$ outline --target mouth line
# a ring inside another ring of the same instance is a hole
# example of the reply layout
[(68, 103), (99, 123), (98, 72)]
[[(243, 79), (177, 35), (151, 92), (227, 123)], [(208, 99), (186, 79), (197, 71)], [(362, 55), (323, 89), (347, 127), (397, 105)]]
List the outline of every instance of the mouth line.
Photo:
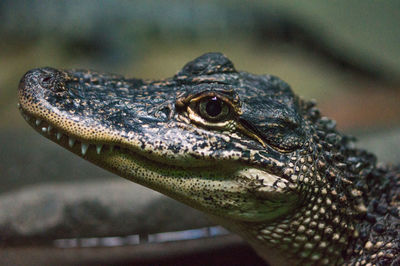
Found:
[(73, 136), (53, 125), (44, 119), (38, 118), (26, 111), (20, 106), (19, 108), (21, 114), (28, 124), (32, 126), (39, 134), (52, 141), (82, 158), (91, 161), (97, 165), (96, 161), (102, 157), (100, 156), (111, 156), (115, 155), (128, 156), (134, 161), (140, 162), (146, 165), (156, 165), (156, 168), (161, 169), (169, 169), (174, 168), (187, 171), (197, 171), (200, 169), (206, 169), (212, 167), (212, 165), (182, 166), (173, 161), (169, 163), (163, 160), (152, 159), (154, 156), (152, 151), (145, 152), (133, 150), (125, 146), (112, 143), (83, 140), (78, 137)]
[[(84, 158), (88, 155), (95, 155), (100, 156), (106, 153), (114, 153), (120, 152), (126, 154), (132, 154), (133, 152), (129, 149), (121, 146), (117, 144), (103, 143), (97, 143), (88, 141), (84, 141), (78, 138), (73, 137), (64, 131), (51, 124), (45, 120), (38, 118), (31, 114), (27, 112), (20, 107), (20, 111), (23, 117), (29, 125), (30, 125), (38, 132), (43, 136), (51, 140), (70, 151)], [(150, 159), (147, 160), (151, 161)]]

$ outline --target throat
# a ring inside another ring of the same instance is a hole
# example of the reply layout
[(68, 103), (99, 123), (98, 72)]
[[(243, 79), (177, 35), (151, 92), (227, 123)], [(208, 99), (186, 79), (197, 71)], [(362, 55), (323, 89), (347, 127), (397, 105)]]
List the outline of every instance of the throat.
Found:
[(328, 219), (319, 213), (306, 210), (271, 222), (259, 223), (240, 222), (231, 223), (221, 222), (229, 229), (238, 233), (251, 244), (260, 256), (272, 265), (301, 265), (307, 263), (322, 265), (330, 265), (343, 263), (348, 248), (356, 232), (351, 220), (343, 219), (337, 220), (334, 218)]

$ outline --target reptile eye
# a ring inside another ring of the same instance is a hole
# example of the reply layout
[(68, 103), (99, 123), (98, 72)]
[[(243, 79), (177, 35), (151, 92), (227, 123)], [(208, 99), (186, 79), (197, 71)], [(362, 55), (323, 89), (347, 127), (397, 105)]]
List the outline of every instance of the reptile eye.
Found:
[(205, 119), (213, 121), (218, 121), (222, 120), (228, 116), (230, 110), (229, 106), (217, 97), (213, 96), (215, 97), (211, 97), (203, 99), (199, 104), (199, 112), (201, 116)]

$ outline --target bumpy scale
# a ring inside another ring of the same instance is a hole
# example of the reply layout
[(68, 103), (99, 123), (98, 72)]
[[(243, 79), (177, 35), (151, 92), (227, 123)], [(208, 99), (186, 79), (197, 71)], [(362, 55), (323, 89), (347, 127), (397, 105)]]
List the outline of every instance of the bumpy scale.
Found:
[(230, 60), (218, 53), (208, 53), (190, 62), (175, 77), (159, 81), (147, 81), (85, 70), (58, 70), (51, 68), (34, 69), (25, 74), (19, 86), (20, 109), (27, 122), (41, 134), (69, 150), (102, 167), (133, 181), (158, 191), (205, 212), (218, 222), (245, 238), (271, 265), (294, 264), (400, 265), (400, 253), (400, 168), (390, 166), (377, 166), (374, 155), (352, 146), (353, 139), (338, 132), (334, 121), (321, 116), (314, 102), (306, 101), (294, 95), (289, 86), (277, 77), (236, 71)]

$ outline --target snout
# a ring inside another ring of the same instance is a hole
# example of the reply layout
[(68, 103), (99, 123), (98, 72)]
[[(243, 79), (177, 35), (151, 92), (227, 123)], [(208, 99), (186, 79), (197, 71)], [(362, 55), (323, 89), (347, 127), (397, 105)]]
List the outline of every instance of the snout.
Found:
[(53, 93), (58, 90), (62, 88), (65, 77), (64, 73), (56, 69), (48, 67), (43, 68), (39, 68), (28, 71), (21, 79), (18, 90), (18, 96), (21, 110), (36, 116), (40, 116), (41, 110), (40, 106), (44, 104), (43, 101), (49, 93)]

